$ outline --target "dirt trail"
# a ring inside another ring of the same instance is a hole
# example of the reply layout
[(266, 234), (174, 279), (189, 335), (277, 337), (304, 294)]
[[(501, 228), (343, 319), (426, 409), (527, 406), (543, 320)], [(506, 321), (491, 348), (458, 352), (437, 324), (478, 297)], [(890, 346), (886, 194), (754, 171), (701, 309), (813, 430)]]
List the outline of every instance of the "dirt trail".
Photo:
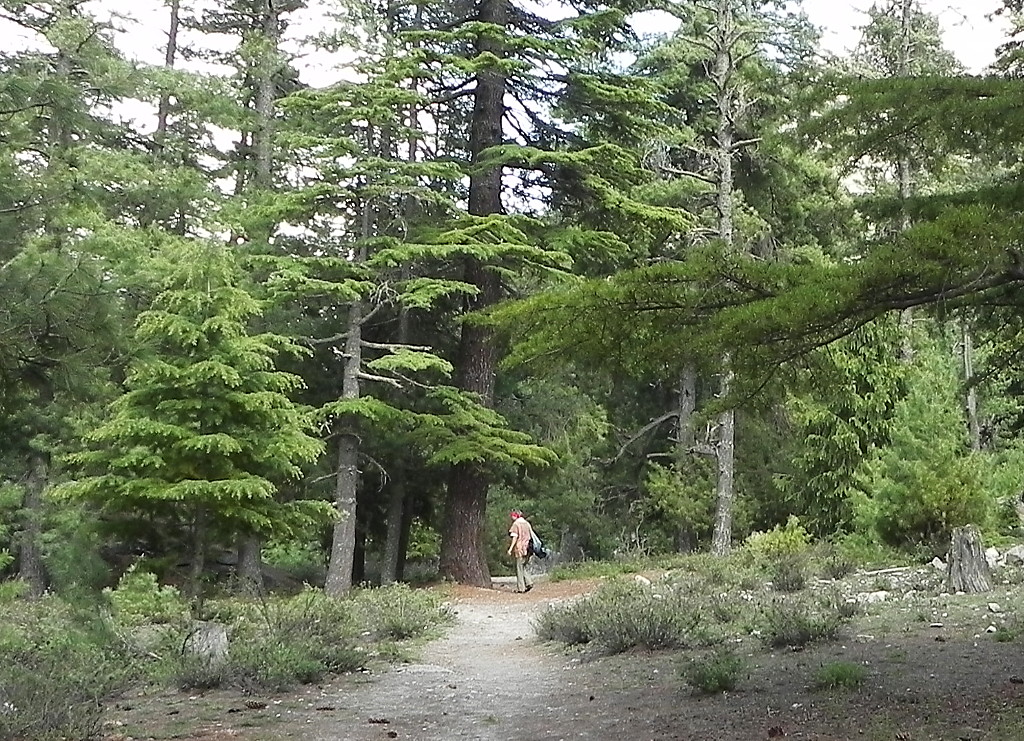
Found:
[(325, 702), (337, 703), (335, 716), (306, 738), (327, 741), (345, 738), (360, 741), (394, 738), (427, 741), (462, 738), (484, 741), (507, 741), (517, 737), (516, 728), (527, 726), (534, 730), (527, 735), (537, 739), (536, 729), (548, 728), (541, 738), (570, 738), (557, 729), (564, 714), (550, 702), (560, 704), (570, 695), (584, 692), (571, 683), (571, 659), (550, 647), (542, 646), (534, 634), (532, 619), (549, 604), (585, 590), (582, 585), (538, 583), (528, 595), (515, 594), (507, 585), (499, 584), (492, 590), (459, 588), (451, 607), (457, 618), (445, 637), (428, 645), (418, 661), (374, 677), (354, 690), (351, 686), (331, 697), (330, 689), (321, 696)]

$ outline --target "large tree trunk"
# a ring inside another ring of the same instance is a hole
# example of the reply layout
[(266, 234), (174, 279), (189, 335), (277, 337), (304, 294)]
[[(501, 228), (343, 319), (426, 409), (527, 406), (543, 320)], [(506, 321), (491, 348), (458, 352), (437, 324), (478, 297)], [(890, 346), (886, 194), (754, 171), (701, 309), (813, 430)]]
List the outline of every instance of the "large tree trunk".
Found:
[(980, 532), (975, 525), (968, 525), (953, 530), (948, 558), (947, 592), (978, 593), (991, 591), (991, 579)]
[[(716, 555), (726, 555), (731, 548), (732, 518), (734, 506), (735, 410), (727, 410), (720, 415), (718, 425), (719, 438), (716, 445), (716, 459), (718, 467), (716, 490), (716, 509), (712, 539), (712, 552)], [(722, 394), (727, 395), (731, 390), (731, 371), (726, 371), (722, 381)], [(726, 357), (723, 363), (728, 367), (730, 358)]]
[(405, 577), (405, 569), (407, 562), (407, 556), (413, 519), (413, 513), (412, 508), (407, 501), (402, 513), (398, 549), (400, 556), (397, 563), (396, 572), (396, 581), (402, 581)]
[(265, 586), (263, 574), (262, 549), (262, 539), (255, 535), (244, 535), (239, 538), (237, 560), (237, 577), (241, 594), (251, 598), (259, 598), (265, 594)]
[(393, 475), (391, 487), (389, 492), (386, 519), (386, 532), (384, 552), (381, 567), (381, 585), (394, 584), (399, 579), (399, 564), (403, 554), (400, 550), (403, 514), (406, 506), (406, 491), (404, 479), (404, 471), (396, 471)]
[[(356, 513), (359, 478), (358, 463), (360, 440), (351, 430), (341, 430), (338, 439), (338, 454), (336, 468), (335, 507), (338, 517), (333, 528), (331, 550), (324, 591), (332, 597), (339, 597), (349, 592), (352, 586), (352, 574), (355, 544)], [(360, 300), (350, 305), (345, 346), (345, 361), (342, 385), (342, 399), (350, 400), (359, 399), (362, 340), (361, 331), (363, 306)]]
[[(734, 246), (733, 192), (733, 160), (735, 141), (733, 118), (736, 106), (736, 74), (733, 52), (738, 39), (731, 4), (734, 0), (719, 0), (716, 22), (715, 55), (712, 77), (715, 84), (718, 120), (716, 129), (718, 177), (717, 205), (718, 209), (718, 237), (728, 249)], [(718, 438), (715, 449), (717, 467), (716, 508), (712, 541), (712, 553), (719, 555), (727, 553), (731, 547), (732, 516), (734, 503), (735, 433), (735, 412), (730, 408), (720, 414), (718, 424)], [(719, 397), (726, 398), (730, 394), (732, 378), (731, 360), (727, 354), (723, 356)]]
[(192, 526), (192, 544), (191, 562), (186, 587), (186, 595), (197, 612), (200, 608), (203, 595), (203, 579), (205, 572), (208, 531), (207, 512), (200, 507), (195, 510)]
[[(912, 166), (908, 144), (909, 140), (905, 138), (903, 142), (903, 149), (896, 162), (898, 188), (901, 205), (900, 232), (906, 232), (912, 226), (907, 204), (913, 193)], [(910, 64), (912, 57), (911, 26), (912, 18), (911, 11), (914, 0), (902, 0), (901, 25), (900, 24), (901, 44), (897, 67), (899, 76), (906, 77), (910, 75)], [(912, 308), (906, 308), (901, 313), (900, 319), (901, 335), (901, 361), (906, 364), (912, 362), (914, 356), (913, 335), (914, 312)]]
[[(453, 467), (449, 476), (440, 560), (440, 576), (463, 583), (490, 587), (490, 577), (484, 552), (482, 538), (489, 478), (483, 467), (476, 464), (460, 464)], [(470, 151), (472, 163), (477, 164), (483, 151), (502, 142), (505, 105), (506, 73), (497, 67), (485, 67), (477, 73), (470, 133)], [(493, 406), (497, 359), (497, 353), (492, 332), (483, 326), (463, 324), (457, 365), (460, 388), (477, 394), (484, 405)], [(469, 213), (480, 216), (501, 213), (502, 171), (500, 167), (472, 170), (469, 187)], [(498, 276), (475, 258), (466, 258), (465, 280), (478, 288), (479, 293), (467, 302), (467, 310), (474, 311), (496, 303), (501, 298), (501, 285)], [(508, 24), (509, 0), (481, 0), (477, 21), (503, 27)], [(477, 55), (492, 54), (499, 58), (505, 56), (501, 41), (482, 33), (475, 42)]]
[(973, 341), (968, 323), (964, 321), (960, 325), (962, 346), (961, 345), (965, 387), (965, 410), (967, 418), (970, 444), (972, 451), (977, 452), (981, 451), (981, 430), (978, 412), (977, 390), (974, 377), (973, 354)]
[(30, 596), (39, 597), (44, 593), (47, 583), (40, 545), (42, 529), (43, 505), (43, 494), (48, 484), (49, 462), (46, 453), (34, 450), (29, 453), (29, 469), (23, 501), (24, 517), (24, 526), (19, 536), (19, 577), (28, 585)]
[[(167, 45), (165, 49), (164, 69), (174, 69), (178, 45), (178, 34), (180, 22), (180, 0), (169, 0), (168, 5), (170, 12)], [(158, 146), (162, 147), (166, 136), (170, 111), (170, 94), (164, 91), (160, 97), (158, 105), (157, 126), (154, 138)]]

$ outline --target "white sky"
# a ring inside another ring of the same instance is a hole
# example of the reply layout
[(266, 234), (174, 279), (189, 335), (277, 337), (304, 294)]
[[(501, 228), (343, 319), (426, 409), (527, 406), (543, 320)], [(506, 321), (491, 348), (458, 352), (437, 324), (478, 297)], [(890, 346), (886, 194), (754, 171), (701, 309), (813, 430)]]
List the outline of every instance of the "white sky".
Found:
[[(1001, 4), (1001, 0), (919, 0), (922, 9), (939, 16), (944, 32), (946, 44), (971, 72), (979, 73), (994, 60), (996, 47), (1004, 40), (1006, 25), (1002, 18), (993, 18), (992, 14)], [(119, 23), (127, 30), (118, 36), (118, 45), (132, 57), (153, 64), (162, 64), (167, 12), (164, 0), (88, 0), (89, 10), (102, 16), (115, 12), (129, 19)], [(802, 5), (813, 23), (823, 29), (823, 44), (828, 51), (839, 54), (854, 48), (859, 38), (859, 29), (866, 21), (865, 12), (875, 0), (802, 0)], [(314, 85), (327, 84), (340, 76), (330, 55), (321, 52), (300, 57), (295, 62), (307, 82)], [(298, 51), (295, 39), (322, 30), (328, 26), (315, 6), (325, 0), (312, 0), (311, 7), (301, 12), (302, 20), (296, 19), (288, 35), (293, 39), (291, 50)], [(25, 47), (27, 40), (23, 30), (0, 21), (0, 49), (11, 50)], [(188, 6), (212, 4), (216, 0), (185, 0)], [(558, 0), (530, 0), (538, 6), (556, 5)], [(645, 32), (656, 32), (664, 29), (655, 23), (641, 29)]]
[[(1001, 4), (1000, 0), (919, 0), (923, 9), (939, 16), (945, 35), (945, 41), (970, 71), (981, 72), (994, 58), (995, 50), (1005, 37), (1004, 19), (993, 19), (992, 14)], [(167, 11), (162, 0), (91, 0), (87, 5), (95, 12), (101, 8), (108, 12), (112, 10), (135, 20), (119, 40), (119, 45), (133, 57), (154, 64), (162, 63)], [(830, 52), (841, 53), (852, 48), (859, 38), (858, 27), (865, 23), (865, 12), (875, 0), (803, 0), (802, 4), (812, 22), (824, 29), (823, 43)], [(311, 57), (299, 65), (312, 84), (337, 76), (328, 69), (332, 64), (327, 57)], [(0, 49), (14, 49), (24, 45), (24, 36), (17, 27), (4, 26), (0, 21)], [(302, 12), (308, 20), (300, 25), (311, 32), (322, 29), (326, 24), (316, 18), (317, 10), (309, 9)], [(303, 34), (303, 28), (294, 27), (291, 36)], [(552, 3), (539, 0), (540, 5)], [(204, 4), (212, 0), (198, 0)]]
[[(1002, 5), (1001, 0), (919, 0), (922, 10), (938, 16), (943, 27), (945, 43), (971, 72), (979, 73), (994, 60), (996, 48), (1006, 39), (1006, 25), (1003, 18), (993, 19), (991, 14)], [(850, 50), (857, 43), (859, 35), (857, 28), (865, 23), (865, 12), (873, 5), (873, 0), (803, 0), (802, 4), (812, 23), (824, 29), (823, 45), (830, 51), (839, 53)]]

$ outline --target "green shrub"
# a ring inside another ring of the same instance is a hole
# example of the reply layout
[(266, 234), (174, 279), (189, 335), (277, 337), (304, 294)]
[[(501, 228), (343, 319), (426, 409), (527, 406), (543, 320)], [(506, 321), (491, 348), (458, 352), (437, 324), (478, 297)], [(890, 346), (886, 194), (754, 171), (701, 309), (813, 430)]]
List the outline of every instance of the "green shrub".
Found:
[(593, 639), (593, 634), (590, 628), (589, 622), (594, 612), (590, 604), (584, 599), (567, 604), (550, 606), (538, 615), (534, 623), (534, 628), (537, 635), (541, 640), (559, 642), (571, 646), (587, 644)]
[(796, 516), (790, 515), (785, 526), (777, 526), (767, 532), (754, 532), (747, 537), (743, 547), (763, 562), (772, 562), (782, 557), (802, 553), (809, 547), (811, 539), (807, 531), (800, 525), (799, 520)]
[[(308, 589), (297, 595), (286, 597), (273, 597), (258, 603), (233, 600), (209, 604), (211, 616), (227, 625), (230, 637), (229, 657), (220, 665), (192, 657), (181, 657), (169, 673), (178, 686), (199, 689), (229, 685), (247, 692), (283, 691), (300, 684), (315, 682), (330, 674), (352, 671), (364, 666), (370, 656), (397, 656), (399, 652), (392, 642), (421, 636), (451, 617), (435, 594), (399, 585), (380, 589), (357, 590), (352, 596), (342, 599), (329, 598), (319, 590)], [(375, 654), (375, 641), (387, 644)]]
[(376, 640), (403, 640), (425, 636), (434, 627), (451, 620), (450, 612), (443, 608), (437, 595), (430, 591), (413, 589), (403, 583), (390, 586), (360, 590), (353, 596), (353, 606), (365, 630), (369, 630)]
[(231, 684), (246, 693), (283, 692), (302, 684), (309, 684), (320, 680), (330, 673), (352, 670), (361, 666), (365, 657), (355, 650), (354, 646), (337, 647), (326, 661), (322, 646), (294, 640), (292, 635), (278, 639), (259, 642), (243, 642), (233, 646), (231, 656), (224, 673)]
[(136, 562), (124, 572), (115, 588), (107, 588), (102, 591), (112, 605), (117, 622), (124, 626), (136, 626), (149, 624), (180, 623), (187, 619), (189, 614), (189, 607), (176, 588), (168, 585), (162, 587), (154, 574), (140, 568), (140, 563)]
[(706, 657), (693, 660), (685, 668), (683, 673), (685, 681), (697, 691), (707, 694), (714, 694), (734, 690), (745, 667), (743, 659), (729, 650), (720, 649)]
[(270, 540), (263, 548), (263, 559), (265, 563), (285, 571), (294, 578), (306, 584), (322, 583), (325, 571), (325, 561), (323, 553), (319, 545), (311, 540), (303, 541), (293, 539), (285, 540)]
[(627, 579), (606, 584), (593, 593), (568, 605), (552, 606), (536, 622), (538, 635), (545, 639), (560, 640), (568, 644), (593, 643), (611, 653), (620, 653), (635, 648), (661, 649), (701, 644), (703, 633), (699, 629), (703, 617), (694, 602), (681, 591), (665, 585), (655, 590)]
[(815, 611), (806, 605), (797, 603), (777, 603), (765, 611), (761, 631), (762, 639), (768, 646), (776, 648), (787, 647), (802, 647), (814, 642), (835, 639), (842, 621), (834, 611)]
[(854, 689), (860, 687), (866, 679), (867, 671), (863, 665), (851, 662), (837, 661), (822, 665), (815, 674), (815, 686), (820, 689)]
[(828, 578), (835, 580), (839, 580), (855, 572), (857, 565), (851, 556), (832, 547), (822, 562), (822, 573)]
[(805, 558), (797, 553), (790, 553), (781, 556), (771, 567), (771, 578), (773, 586), (776, 591), (791, 593), (803, 590), (807, 583), (807, 566)]
[(93, 738), (100, 728), (100, 702), (124, 687), (134, 674), (131, 659), (120, 652), (112, 634), (96, 616), (80, 612), (56, 597), (49, 596), (31, 602), (5, 601), (0, 619), (0, 708), (0, 741), (66, 739), (73, 740)]

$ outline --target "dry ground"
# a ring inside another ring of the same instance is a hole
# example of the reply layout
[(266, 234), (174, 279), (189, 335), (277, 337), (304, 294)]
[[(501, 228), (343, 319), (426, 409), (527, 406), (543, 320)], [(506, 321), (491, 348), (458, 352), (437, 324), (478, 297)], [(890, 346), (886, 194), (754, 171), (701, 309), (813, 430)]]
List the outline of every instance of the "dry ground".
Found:
[[(391, 738), (431, 741), (466, 738), (487, 741), (586, 739), (617, 741), (757, 741), (765, 739), (904, 741), (1024, 741), (1024, 636), (1002, 643), (984, 630), (1021, 612), (1021, 588), (1003, 587), (981, 598), (932, 595), (925, 599), (894, 597), (845, 629), (839, 641), (798, 651), (767, 652), (752, 644), (747, 652), (748, 670), (734, 693), (708, 697), (695, 696), (680, 679), (683, 654), (641, 652), (602, 658), (538, 643), (531, 626), (532, 617), (548, 605), (594, 589), (595, 582), (539, 583), (529, 595), (517, 595), (502, 583), (492, 590), (460, 588), (451, 593), (457, 621), (444, 638), (425, 647), (417, 661), (380, 673), (351, 675), (292, 694), (248, 699), (225, 691), (192, 696), (168, 693), (127, 697), (109, 712), (109, 739), (151, 739), (281, 741), (285, 739), (375, 741)], [(817, 668), (835, 661), (859, 662), (867, 668), (867, 680), (860, 689), (825, 692), (813, 688)], [(999, 601), (998, 614), (986, 606)]]

